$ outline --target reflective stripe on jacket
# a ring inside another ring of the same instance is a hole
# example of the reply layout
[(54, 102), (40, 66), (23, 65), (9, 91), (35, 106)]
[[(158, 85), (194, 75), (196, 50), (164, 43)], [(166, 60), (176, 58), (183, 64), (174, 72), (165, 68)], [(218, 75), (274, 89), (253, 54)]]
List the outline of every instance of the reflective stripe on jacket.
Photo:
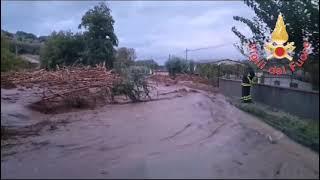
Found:
[(247, 95), (249, 96), (244, 96), (239, 99), (243, 100), (251, 100), (252, 99), (251, 95)]
[(254, 76), (254, 72), (249, 73), (251, 72), (247, 72), (243, 75), (242, 82), (243, 86), (249, 86), (250, 83), (250, 87), (253, 83), (254, 85), (253, 79), (255, 75)]
[(242, 83), (241, 86), (249, 86), (249, 87), (253, 85), (246, 83)]

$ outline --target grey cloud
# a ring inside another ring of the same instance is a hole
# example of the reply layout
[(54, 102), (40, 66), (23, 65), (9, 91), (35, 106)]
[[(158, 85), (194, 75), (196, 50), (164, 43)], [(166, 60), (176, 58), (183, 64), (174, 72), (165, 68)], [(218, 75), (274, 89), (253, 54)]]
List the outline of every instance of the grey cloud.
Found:
[[(244, 25), (233, 20), (231, 16), (238, 15), (248, 17), (253, 17), (253, 12), (240, 1), (202, 1), (198, 2), (192, 1), (167, 1), (163, 2), (157, 1), (112, 1), (108, 3), (115, 21), (115, 31), (120, 42), (118, 46), (123, 46), (135, 48), (138, 54), (138, 58), (143, 59), (152, 57), (162, 64), (167, 58), (169, 53), (182, 55), (183, 57), (185, 48), (192, 49), (225, 43), (229, 43), (225, 47), (192, 53), (189, 55), (199, 59), (209, 57), (214, 58), (218, 57), (233, 58), (241, 57), (240, 53), (233, 47), (232, 43), (238, 41), (237, 37), (231, 32), (231, 27), (235, 25), (243, 32), (250, 35), (250, 31)], [(77, 27), (81, 20), (82, 15), (90, 8), (99, 2), (85, 1), (57, 1), (53, 2), (37, 1), (23, 1), (15, 2), (1, 1), (1, 24), (4, 29), (14, 32), (20, 30), (33, 33), (37, 35), (45, 35), (49, 34), (54, 30), (64, 30), (79, 31)]]

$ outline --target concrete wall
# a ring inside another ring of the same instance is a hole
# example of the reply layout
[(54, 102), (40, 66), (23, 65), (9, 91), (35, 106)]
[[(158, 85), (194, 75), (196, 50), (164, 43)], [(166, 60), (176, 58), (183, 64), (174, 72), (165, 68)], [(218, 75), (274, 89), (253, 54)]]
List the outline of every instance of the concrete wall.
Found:
[(220, 92), (222, 92), (225, 96), (234, 97), (241, 97), (242, 90), (241, 89), (241, 80), (219, 79), (219, 86)]
[[(280, 83), (279, 87), (285, 87), (290, 88), (290, 84), (291, 80), (287, 78), (270, 78), (266, 77), (265, 79), (264, 77), (264, 84), (269, 85), (274, 85), (274, 81), (279, 81)], [(310, 83), (305, 82), (297, 80), (298, 79), (292, 79), (293, 84), (294, 83), (297, 83), (298, 84), (298, 88), (296, 89), (309, 90), (307, 91), (312, 91), (312, 84)]]
[[(271, 106), (302, 118), (306, 118), (313, 119), (319, 121), (319, 92), (312, 91), (308, 91), (296, 89), (292, 89), (284, 87), (266, 85), (262, 84), (257, 84), (251, 89), (252, 91), (251, 95), (252, 95), (254, 101), (255, 101)], [(221, 79), (220, 78), (219, 87), (222, 93), (227, 96), (234, 97), (241, 97), (241, 81)]]

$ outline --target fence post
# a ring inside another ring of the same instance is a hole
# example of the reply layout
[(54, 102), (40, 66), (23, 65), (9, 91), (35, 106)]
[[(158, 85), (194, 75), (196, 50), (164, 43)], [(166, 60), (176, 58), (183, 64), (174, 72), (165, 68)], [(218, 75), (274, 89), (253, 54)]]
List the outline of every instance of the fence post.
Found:
[(218, 77), (217, 82), (217, 86), (219, 89), (219, 83), (220, 69), (220, 64), (218, 64), (218, 72), (217, 79)]

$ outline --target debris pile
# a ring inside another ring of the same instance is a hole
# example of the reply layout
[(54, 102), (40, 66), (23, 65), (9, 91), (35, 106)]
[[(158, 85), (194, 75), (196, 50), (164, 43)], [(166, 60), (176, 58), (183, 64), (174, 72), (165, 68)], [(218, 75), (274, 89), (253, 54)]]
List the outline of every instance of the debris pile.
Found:
[(175, 84), (179, 81), (190, 81), (194, 83), (196, 83), (209, 84), (209, 80), (196, 75), (182, 74), (177, 74), (175, 78), (173, 80), (170, 76), (166, 75), (154, 75), (149, 78), (152, 80), (161, 83), (166, 83), (167, 85), (171, 85)]
[(217, 89), (214, 89), (214, 88), (211, 84), (208, 79), (202, 77), (197, 75), (183, 74), (177, 74), (174, 79), (172, 78), (168, 75), (153, 75), (149, 77), (149, 79), (157, 83), (162, 83), (166, 85), (167, 86), (178, 84), (186, 86), (190, 88), (206, 91), (211, 92), (216, 92)]
[(194, 83), (198, 83), (209, 84), (209, 83), (208, 79), (206, 79), (197, 75), (180, 74), (178, 74), (175, 79), (179, 81), (192, 81)]
[(164, 83), (168, 86), (172, 85), (177, 84), (177, 81), (170, 78), (170, 76), (166, 75), (153, 75), (149, 77), (149, 79), (158, 83)]
[(91, 103), (95, 105), (97, 100), (107, 100), (111, 98), (111, 93), (113, 85), (115, 82), (120, 80), (119, 76), (112, 72), (107, 70), (103, 65), (98, 65), (95, 67), (71, 67), (58, 69), (55, 71), (47, 71), (43, 69), (31, 72), (13, 72), (5, 74), (1, 74), (1, 84), (13, 84), (17, 86), (23, 86), (29, 88), (31, 88), (35, 86), (43, 90), (41, 100), (33, 105), (34, 108), (40, 108), (44, 111), (51, 111), (61, 105), (62, 101), (63, 104), (75, 107), (82, 107), (90, 104), (89, 100), (95, 102)]

